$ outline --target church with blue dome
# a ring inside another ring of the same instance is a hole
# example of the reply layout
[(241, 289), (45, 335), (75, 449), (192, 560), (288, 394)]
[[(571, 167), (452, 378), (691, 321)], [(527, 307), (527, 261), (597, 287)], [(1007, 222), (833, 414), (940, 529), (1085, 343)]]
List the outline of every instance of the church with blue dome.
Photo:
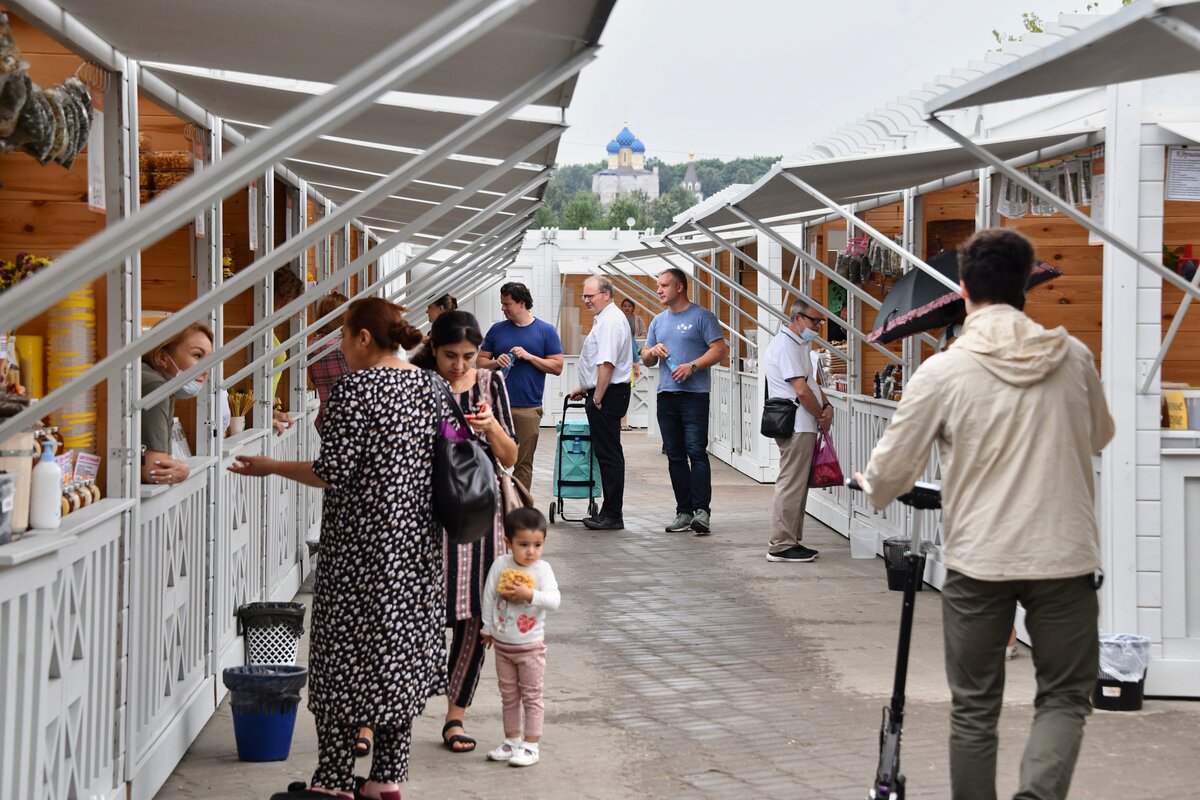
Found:
[(645, 166), (646, 145), (625, 125), (606, 146), (607, 167), (593, 174), (592, 189), (599, 197), (603, 207), (608, 209), (619, 197), (638, 190), (642, 191), (652, 200), (659, 196), (659, 180), (658, 169), (647, 170)]

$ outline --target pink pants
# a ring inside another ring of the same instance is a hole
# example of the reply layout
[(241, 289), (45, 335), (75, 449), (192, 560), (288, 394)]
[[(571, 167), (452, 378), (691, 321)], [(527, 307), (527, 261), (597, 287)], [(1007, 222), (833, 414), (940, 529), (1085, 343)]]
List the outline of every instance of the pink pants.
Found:
[(524, 712), (523, 737), (541, 737), (544, 717), (543, 692), (543, 682), (546, 660), (546, 647), (544, 641), (520, 645), (506, 644), (495, 640), (494, 645), (496, 670), (503, 708), (503, 726), (506, 733), (522, 731), (522, 708)]

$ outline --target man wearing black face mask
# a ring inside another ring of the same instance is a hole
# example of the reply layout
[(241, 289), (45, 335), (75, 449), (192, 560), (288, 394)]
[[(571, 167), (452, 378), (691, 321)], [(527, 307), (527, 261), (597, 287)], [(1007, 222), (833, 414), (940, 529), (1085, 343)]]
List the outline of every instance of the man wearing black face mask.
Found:
[(819, 552), (801, 544), (808, 491), (808, 481), (818, 430), (828, 432), (834, 411), (822, 394), (814, 374), (811, 346), (824, 320), (817, 311), (798, 299), (791, 304), (789, 324), (781, 328), (764, 352), (763, 363), (769, 397), (787, 398), (797, 402), (794, 432), (790, 436), (774, 439), (780, 451), (780, 464), (775, 486), (772, 520), (772, 534), (766, 559), (773, 562), (812, 562)]

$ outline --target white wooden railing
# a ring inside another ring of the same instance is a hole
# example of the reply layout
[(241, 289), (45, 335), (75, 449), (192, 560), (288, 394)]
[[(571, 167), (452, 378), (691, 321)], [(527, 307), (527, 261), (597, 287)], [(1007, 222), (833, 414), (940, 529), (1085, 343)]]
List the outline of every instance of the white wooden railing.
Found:
[(0, 546), (0, 798), (153, 798), (226, 693), (219, 676), (225, 666), (243, 663), (243, 648), (236, 626), (236, 609), (247, 602), (292, 598), (309, 568), (303, 541), (320, 527), (320, 492), (289, 483), (243, 478), (225, 469), (237, 453), (268, 453), (279, 458), (312, 457), (320, 445), (311, 424), (315, 408), (298, 416), (297, 425), (280, 438), (264, 430), (252, 430), (226, 440), (220, 457), (191, 459), (189, 479), (172, 487), (143, 487), (139, 500), (106, 499), (67, 516), (58, 531), (30, 531), (18, 542)]

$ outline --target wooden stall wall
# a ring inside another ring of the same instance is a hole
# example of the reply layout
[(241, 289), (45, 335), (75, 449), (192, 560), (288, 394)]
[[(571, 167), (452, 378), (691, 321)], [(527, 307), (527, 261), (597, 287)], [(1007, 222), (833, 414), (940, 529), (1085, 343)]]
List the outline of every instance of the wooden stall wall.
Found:
[[(591, 276), (583, 274), (562, 275), (563, 287), (562, 306), (579, 308), (580, 341), (590, 333), (593, 323), (594, 315), (586, 309), (581, 298), (583, 291), (583, 284)], [(649, 276), (634, 276), (635, 280), (652, 292), (656, 289), (656, 278)], [(631, 294), (622, 290), (622, 282), (613, 282), (616, 290), (614, 302), (619, 303)], [(635, 305), (635, 313), (645, 321), (648, 326), (652, 317), (644, 310)], [(635, 296), (637, 301), (650, 306), (650, 298), (639, 293)], [(568, 351), (567, 355), (578, 355)]]
[[(1194, 387), (1200, 386), (1200, 308), (1193, 302), (1177, 333), (1162, 365), (1161, 381), (1184, 383)], [(1192, 259), (1200, 259), (1200, 203), (1179, 201), (1166, 201), (1164, 209), (1164, 248), (1180, 256), (1187, 256), (1189, 252)], [(1182, 291), (1164, 283), (1162, 294), (1164, 335), (1182, 299)]]
[[(165, 314), (177, 312), (197, 297), (196, 273), (193, 255), (194, 231), (190, 222), (144, 250), (141, 255), (142, 275), (141, 285), (143, 316), (143, 329), (147, 329)], [(185, 136), (186, 122), (139, 94), (138, 105), (139, 153), (143, 156), (164, 151), (191, 151), (192, 146)], [(196, 453), (196, 401), (176, 399), (175, 414), (180, 421), (192, 450)], [(146, 202), (154, 202), (158, 197), (151, 197)]]
[[(53, 259), (61, 256), (105, 228), (105, 212), (91, 210), (87, 203), (87, 181), (89, 154), (85, 148), (69, 170), (53, 162), (42, 166), (31, 156), (22, 152), (0, 154), (0, 259), (13, 261), (20, 252)], [(27, 23), (11, 10), (0, 8), (8, 16), (10, 27), (27, 63), (31, 79), (43, 87), (53, 86), (74, 75), (84, 60)], [(98, 360), (107, 354), (107, 345), (104, 310), (107, 300), (105, 279), (92, 282), (96, 307), (96, 346)], [(46, 384), (48, 374), (45, 353), (48, 343), (48, 315), (43, 313), (21, 325), (14, 333), (42, 337), (43, 349), (42, 355), (43, 395), (50, 389)], [(101, 399), (105, 396), (107, 382), (101, 382), (91, 393), (97, 400), (96, 454), (104, 456), (103, 447), (106, 440), (106, 422)], [(105, 458), (101, 463), (102, 474), (108, 464)], [(100, 100), (100, 93), (93, 91), (94, 101)], [(98, 482), (104, 486), (104, 473)]]
[[(748, 315), (737, 314), (737, 325), (730, 325), (749, 340), (757, 342), (757, 330), (758, 304), (752, 299), (743, 296), (738, 299), (738, 307)], [(760, 276), (757, 271), (739, 259), (737, 263), (737, 272), (735, 280), (742, 288), (753, 295), (759, 294), (759, 284)], [(746, 359), (749, 355), (743, 342), (727, 335), (726, 340), (729, 345), (725, 361), (730, 361), (730, 355), (736, 352), (741, 359)], [(758, 241), (749, 242), (736, 242), (737, 246), (750, 257), (758, 261)]]

